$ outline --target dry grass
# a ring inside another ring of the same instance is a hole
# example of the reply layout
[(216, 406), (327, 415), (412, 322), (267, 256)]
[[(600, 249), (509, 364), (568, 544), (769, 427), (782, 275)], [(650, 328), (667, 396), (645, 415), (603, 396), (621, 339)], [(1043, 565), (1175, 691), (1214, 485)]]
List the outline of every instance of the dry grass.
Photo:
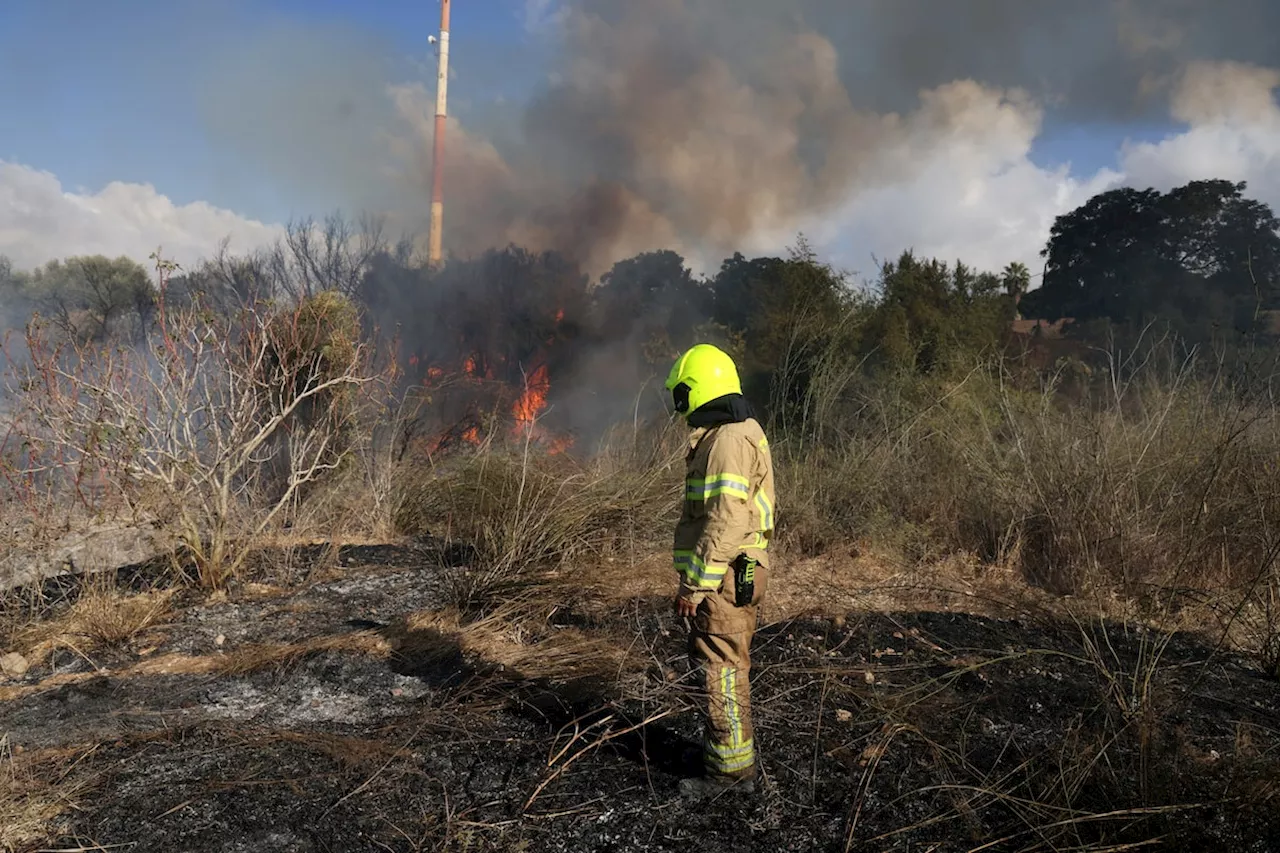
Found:
[(297, 663), (309, 657), (328, 652), (338, 652), (381, 657), (390, 653), (391, 647), (387, 641), (374, 632), (359, 631), (351, 633), (314, 638), (302, 642), (285, 644), (257, 643), (238, 646), (214, 658), (213, 670), (220, 674), (233, 677), (270, 669), (282, 669)]
[(35, 845), (48, 840), (56, 834), (59, 819), (68, 812), (78, 809), (80, 802), (91, 787), (91, 783), (75, 776), (78, 762), (94, 749), (77, 748), (49, 753), (38, 757), (16, 754), (6, 737), (0, 736), (0, 851), (11, 853), (30, 850)]
[(608, 444), (587, 463), (567, 455), (547, 456), (528, 446), (518, 453), (488, 445), (473, 455), (453, 461), (448, 467), (412, 472), (401, 485), (396, 521), (399, 532), (409, 535), (427, 533), (464, 543), (475, 550), (475, 559), (457, 598), (465, 609), (483, 609), (496, 600), (506, 599), (527, 579), (550, 567), (594, 565), (604, 554), (647, 553), (668, 536), (678, 508), (683, 475), (682, 454), (678, 433), (666, 428), (654, 434), (634, 433), (626, 439)]
[(956, 559), (1015, 576), (1025, 588), (1104, 601), (1115, 596), (1139, 618), (1186, 625), (1189, 607), (1205, 627), (1224, 628), (1254, 651), (1275, 645), (1280, 616), (1275, 518), (1280, 516), (1280, 487), (1273, 460), (1280, 457), (1280, 408), (1246, 387), (1196, 373), (1187, 364), (1116, 362), (1094, 385), (1063, 392), (1054, 376), (1038, 389), (1017, 384), (1000, 364), (982, 365), (956, 378), (886, 377), (852, 379), (822, 442), (801, 442), (782, 434), (774, 441), (779, 470), (779, 542), (793, 558), (825, 558), (845, 569), (841, 555), (852, 545), (880, 556), (897, 575)]
[(420, 666), (430, 666), (460, 653), (464, 659), (483, 661), (486, 667), (499, 668), (514, 678), (558, 680), (588, 676), (615, 676), (644, 668), (645, 661), (631, 654), (624, 639), (601, 632), (592, 632), (570, 627), (552, 627), (544, 620), (553, 607), (563, 602), (553, 595), (527, 598), (500, 608), (477, 619), (470, 619), (456, 609), (412, 614), (397, 631), (395, 655)]
[(107, 580), (94, 580), (70, 606), (49, 618), (10, 627), (9, 647), (25, 655), (32, 666), (41, 663), (58, 650), (68, 650), (90, 660), (95, 651), (127, 644), (147, 632), (164, 624), (171, 614), (175, 590), (164, 590), (135, 594), (127, 594), (107, 586)]
[(266, 670), (284, 669), (309, 657), (327, 652), (337, 652), (375, 657), (386, 657), (392, 653), (392, 644), (374, 632), (362, 631), (353, 633), (319, 637), (296, 643), (250, 643), (215, 655), (191, 655), (172, 653), (149, 657), (118, 669), (96, 669), (90, 672), (62, 673), (48, 677), (34, 684), (0, 686), (0, 702), (12, 701), (67, 685), (91, 680), (104, 675), (120, 678), (183, 675), (209, 675), (235, 677)]

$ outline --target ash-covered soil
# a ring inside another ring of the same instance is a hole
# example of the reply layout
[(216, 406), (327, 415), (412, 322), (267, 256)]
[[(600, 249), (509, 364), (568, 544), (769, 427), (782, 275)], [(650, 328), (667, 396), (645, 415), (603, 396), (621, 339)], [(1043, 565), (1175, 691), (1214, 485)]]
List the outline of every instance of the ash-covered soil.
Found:
[[(576, 673), (520, 671), (470, 647), (461, 632), (415, 630), (406, 616), (446, 606), (449, 568), (409, 550), (393, 560), (348, 558), (325, 576), (293, 591), (234, 590), (227, 600), (198, 603), (180, 611), (171, 623), (89, 666), (64, 655), (26, 674), (21, 692), (0, 703), (0, 731), (28, 755), (79, 746), (87, 753), (68, 772), (93, 785), (47, 848), (167, 851), (545, 850), (550, 851), (903, 851), (1168, 849), (1279, 850), (1280, 696), (1248, 659), (1213, 651), (1200, 641), (1113, 626), (999, 620), (952, 613), (858, 614), (766, 624), (756, 638), (751, 685), (764, 780), (758, 793), (696, 804), (680, 801), (676, 783), (695, 766), (699, 723), (684, 679), (682, 633), (664, 594), (593, 608), (562, 601), (540, 624), (511, 627), (503, 642), (528, 646), (527, 662), (562, 654), (569, 636), (609, 641), (635, 666), (584, 666)], [(207, 664), (267, 646), (304, 649), (261, 666)]]

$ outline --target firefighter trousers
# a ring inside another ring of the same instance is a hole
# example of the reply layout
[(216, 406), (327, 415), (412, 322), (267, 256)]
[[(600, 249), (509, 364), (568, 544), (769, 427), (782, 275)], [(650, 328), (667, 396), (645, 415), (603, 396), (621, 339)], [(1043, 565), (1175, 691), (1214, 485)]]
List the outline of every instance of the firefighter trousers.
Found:
[(756, 763), (750, 701), (750, 646), (754, 631), (725, 634), (712, 634), (694, 627), (689, 634), (689, 653), (691, 661), (701, 671), (704, 715), (704, 759), (707, 776), (737, 780), (755, 778)]

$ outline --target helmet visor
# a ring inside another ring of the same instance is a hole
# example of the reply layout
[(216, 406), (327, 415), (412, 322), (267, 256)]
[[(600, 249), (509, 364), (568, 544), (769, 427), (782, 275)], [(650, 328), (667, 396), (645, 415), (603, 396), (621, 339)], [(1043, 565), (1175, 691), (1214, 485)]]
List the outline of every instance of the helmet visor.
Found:
[(687, 414), (689, 410), (690, 400), (690, 387), (686, 384), (682, 382), (676, 385), (672, 390), (673, 405), (677, 413), (683, 414)]

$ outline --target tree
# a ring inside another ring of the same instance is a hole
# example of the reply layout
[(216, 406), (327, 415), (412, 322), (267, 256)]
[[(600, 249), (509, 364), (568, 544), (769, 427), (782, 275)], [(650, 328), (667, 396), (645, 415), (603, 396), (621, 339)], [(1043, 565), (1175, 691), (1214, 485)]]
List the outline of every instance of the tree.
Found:
[(603, 275), (593, 295), (600, 333), (608, 340), (637, 339), (657, 361), (665, 361), (694, 343), (695, 330), (708, 313), (708, 292), (694, 277), (679, 254), (669, 250), (644, 253), (616, 263), (611, 270)]
[(1030, 285), (1030, 274), (1026, 265), (1020, 262), (1010, 262), (1000, 274), (1000, 283), (1009, 297), (1016, 305), (1027, 292)]
[(741, 335), (745, 345), (738, 364), (746, 394), (758, 402), (768, 401), (770, 420), (779, 427), (810, 433), (831, 401), (841, 392), (837, 386), (847, 380), (856, 352), (859, 301), (842, 273), (819, 261), (802, 234), (786, 258), (765, 257), (748, 260), (739, 253), (724, 261), (718, 275), (710, 282), (714, 321)]
[(872, 314), (865, 339), (868, 356), (879, 366), (934, 374), (965, 356), (1000, 347), (1013, 314), (1013, 301), (1000, 291), (1001, 278), (989, 273), (974, 274), (966, 265), (957, 262), (953, 268), (943, 261), (917, 259), (912, 252), (904, 252), (896, 262), (882, 264), (879, 284), (881, 297)]
[(145, 334), (154, 314), (156, 293), (146, 270), (135, 261), (123, 256), (113, 259), (96, 254), (51, 261), (24, 277), (21, 283), (23, 307), (46, 316), (67, 336), (78, 341), (104, 341), (116, 334), (136, 340)]
[[(270, 246), (244, 255), (233, 255), (228, 251), (229, 241), (223, 240), (214, 254), (190, 270), (175, 275), (169, 287), (170, 302), (198, 300), (208, 309), (231, 314), (258, 300), (285, 299), (297, 302), (325, 293), (337, 293), (347, 298), (359, 300), (371, 269), (376, 262), (395, 252), (403, 252), (404, 243), (392, 248), (384, 238), (382, 220), (366, 216), (352, 222), (334, 213), (319, 223), (310, 218), (289, 222), (283, 237)], [(407, 259), (399, 254), (402, 267)]]
[(1246, 184), (1212, 180), (1193, 182), (1164, 194), (1154, 190), (1119, 189), (1102, 193), (1055, 221), (1048, 246), (1041, 253), (1048, 259), (1042, 288), (1026, 295), (1026, 311), (1051, 318), (1070, 316), (1082, 321), (1105, 318), (1119, 324), (1140, 325), (1161, 316), (1193, 338), (1207, 336), (1215, 325), (1246, 331), (1260, 308), (1275, 306), (1280, 288), (1280, 223), (1267, 205), (1243, 197)]

